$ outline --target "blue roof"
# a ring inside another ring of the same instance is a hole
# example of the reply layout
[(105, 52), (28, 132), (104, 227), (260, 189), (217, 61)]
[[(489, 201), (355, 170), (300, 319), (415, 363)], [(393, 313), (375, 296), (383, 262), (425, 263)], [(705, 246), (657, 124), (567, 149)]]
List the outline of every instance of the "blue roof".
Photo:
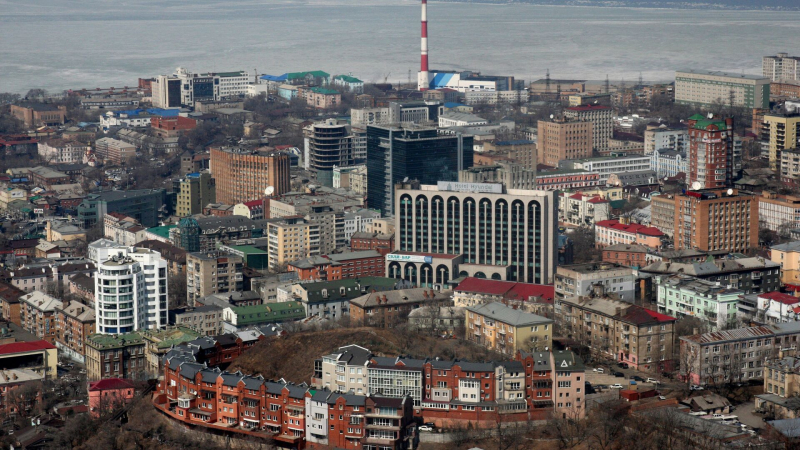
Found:
[(260, 78), (264, 80), (271, 81), (277, 81), (275, 82), (282, 81), (286, 81), (287, 77), (286, 73), (283, 74), (278, 76), (272, 75), (262, 75)]
[(455, 102), (445, 102), (443, 106), (446, 108), (453, 108), (463, 106), (468, 106), (463, 104)]
[(528, 140), (511, 140), (507, 141), (498, 142), (494, 145), (502, 146), (507, 145), (519, 145), (534, 144), (535, 142), (536, 141)]

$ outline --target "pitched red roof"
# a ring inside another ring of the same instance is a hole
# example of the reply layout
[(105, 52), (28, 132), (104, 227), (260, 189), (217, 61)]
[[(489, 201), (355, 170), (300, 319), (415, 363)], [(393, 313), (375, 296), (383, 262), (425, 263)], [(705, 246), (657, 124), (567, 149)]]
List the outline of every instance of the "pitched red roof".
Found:
[(663, 314), (639, 306), (633, 305), (628, 307), (624, 314), (620, 317), (624, 320), (637, 325), (643, 325), (649, 323), (659, 323), (676, 321), (676, 318)]
[(625, 232), (635, 234), (640, 234), (650, 236), (662, 237), (665, 234), (655, 227), (650, 227), (638, 224), (621, 224), (617, 219), (610, 219), (597, 222), (595, 226), (614, 229), (621, 232)]
[(22, 342), (18, 342), (0, 345), (0, 355), (18, 353), (49, 349), (55, 349), (55, 346), (44, 340), (38, 340), (40, 341)]
[(775, 291), (776, 292), (770, 292), (758, 295), (757, 297), (771, 300), (788, 305), (792, 305), (800, 303), (800, 298), (787, 294)]
[(119, 378), (110, 378), (97, 381), (91, 382), (89, 386), (89, 391), (95, 391), (114, 390), (121, 389), (134, 388), (134, 385), (129, 381), (125, 379)]
[(507, 281), (502, 281), (470, 277), (466, 277), (455, 289), (457, 291), (496, 295), (502, 295), (511, 299), (517, 298), (521, 300), (526, 300), (530, 297), (540, 297), (547, 302), (552, 302), (554, 298), (554, 286), (550, 285), (540, 285)]
[(608, 200), (606, 200), (598, 196), (596, 196), (587, 201), (590, 203), (598, 204), (599, 203), (609, 203)]
[(254, 209), (252, 208), (257, 207), (263, 206), (263, 200), (259, 199), (255, 200), (253, 200), (246, 202), (242, 203), (244, 205), (250, 209)]

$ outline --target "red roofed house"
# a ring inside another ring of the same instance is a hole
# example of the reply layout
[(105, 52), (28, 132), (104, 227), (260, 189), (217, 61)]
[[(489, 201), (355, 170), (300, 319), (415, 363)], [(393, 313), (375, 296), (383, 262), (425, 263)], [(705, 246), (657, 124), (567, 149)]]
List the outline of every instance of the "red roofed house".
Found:
[(597, 194), (591, 195), (587, 195), (580, 192), (571, 194), (566, 192), (559, 195), (558, 217), (559, 223), (569, 224), (579, 226), (591, 226), (600, 221), (605, 221), (611, 217), (610, 212), (610, 202)]
[(562, 312), (556, 318), (562, 329), (562, 335), (590, 347), (593, 353), (599, 353), (610, 357), (619, 362), (627, 363), (633, 369), (648, 372), (658, 373), (674, 370), (674, 325), (677, 319), (664, 314), (619, 300), (603, 297), (570, 297), (558, 300), (557, 308)]
[(267, 198), (263, 199), (257, 199), (235, 205), (233, 209), (233, 215), (243, 216), (255, 220), (265, 219), (265, 211), (269, 212), (265, 205)]
[(135, 386), (130, 381), (120, 378), (110, 378), (97, 381), (91, 382), (88, 389), (89, 395), (89, 407), (93, 417), (98, 417), (105, 412), (114, 410), (128, 403), (134, 398), (135, 392)]
[(645, 246), (655, 250), (659, 249), (662, 244), (662, 239), (665, 235), (659, 229), (638, 224), (624, 223), (617, 219), (600, 221), (595, 224), (595, 243), (598, 248), (619, 244), (636, 244)]
[(555, 295), (554, 285), (542, 285), (468, 277), (466, 277), (453, 291), (454, 306), (464, 307), (495, 302), (500, 302), (512, 306), (519, 306), (526, 310), (545, 317), (553, 318), (552, 308)]
[(798, 320), (798, 314), (794, 311), (800, 307), (800, 298), (787, 294), (779, 292), (769, 292), (767, 293), (758, 294), (757, 299), (757, 305), (758, 313), (757, 320), (762, 320), (769, 323), (780, 323)]

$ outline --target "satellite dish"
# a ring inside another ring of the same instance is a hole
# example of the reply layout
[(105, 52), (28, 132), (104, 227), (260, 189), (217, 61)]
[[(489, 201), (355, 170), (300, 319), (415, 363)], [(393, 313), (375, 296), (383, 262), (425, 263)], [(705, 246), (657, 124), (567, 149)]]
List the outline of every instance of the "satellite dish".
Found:
[(707, 116), (708, 119), (713, 119), (714, 115), (713, 113), (709, 112)]
[(264, 191), (265, 196), (269, 196), (273, 194), (274, 192), (274, 187), (272, 186), (268, 186)]
[(729, 188), (727, 191), (727, 194), (730, 195), (728, 196), (733, 195), (733, 189)]
[(405, 183), (408, 182), (408, 177), (404, 177), (403, 181), (401, 182)]
[(698, 190), (702, 188), (702, 183), (698, 182), (700, 181), (695, 181), (694, 183), (693, 181), (691, 188), (694, 190)]
[(554, 115), (552, 113), (550, 116), (550, 119), (554, 119)]

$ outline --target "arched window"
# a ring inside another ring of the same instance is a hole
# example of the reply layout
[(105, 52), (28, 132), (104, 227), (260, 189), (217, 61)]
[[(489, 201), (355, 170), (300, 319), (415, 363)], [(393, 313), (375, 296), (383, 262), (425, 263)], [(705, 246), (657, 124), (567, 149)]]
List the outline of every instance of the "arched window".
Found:
[(419, 195), (416, 199), (415, 204), (415, 228), (414, 241), (412, 246), (414, 251), (427, 252), (429, 251), (429, 229), (428, 225), (429, 215), (429, 211), (428, 198), (423, 195)]
[(413, 208), (411, 195), (405, 194), (401, 196), (398, 214), (400, 229), (398, 231), (400, 234), (399, 250), (412, 251), (411, 244), (412, 246), (412, 212)]
[(447, 212), (446, 237), (447, 241), (447, 254), (457, 254), (461, 253), (461, 249), (460, 240), (462, 235), (461, 228), (463, 225), (461, 222), (461, 205), (460, 200), (456, 197), (449, 197), (446, 204)]

